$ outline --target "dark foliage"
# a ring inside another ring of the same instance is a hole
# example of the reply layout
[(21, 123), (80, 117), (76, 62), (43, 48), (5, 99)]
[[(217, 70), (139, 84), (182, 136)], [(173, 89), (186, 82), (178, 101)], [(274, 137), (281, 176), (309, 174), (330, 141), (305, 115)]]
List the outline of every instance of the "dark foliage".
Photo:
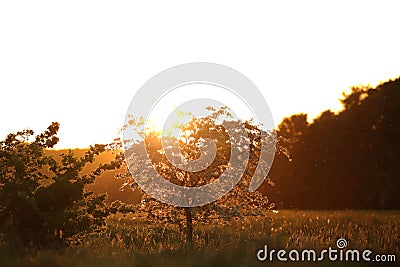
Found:
[(2, 241), (11, 246), (34, 249), (49, 246), (59, 246), (78, 241), (83, 235), (101, 231), (110, 212), (116, 212), (119, 207), (118, 203), (108, 208), (105, 203), (106, 195), (102, 194), (95, 195), (84, 187), (92, 182), (106, 170), (118, 167), (115, 161), (105, 164), (101, 164), (90, 173), (82, 174), (82, 170), (86, 164), (93, 162), (96, 156), (106, 151), (107, 145), (97, 145), (90, 147), (82, 157), (75, 157), (72, 151), (61, 155), (61, 161), (56, 161), (53, 157), (46, 154), (45, 150), (53, 147), (58, 141), (57, 134), (59, 127), (59, 123), (52, 123), (43, 133), (38, 135), (31, 141), (34, 133), (30, 130), (26, 130), (13, 134), (9, 134), (5, 140), (0, 142), (0, 233)]
[(400, 79), (381, 84), (375, 88), (365, 87), (354, 87), (349, 95), (344, 94), (341, 100), (345, 109), (336, 115), (328, 110), (324, 112), (311, 123), (307, 123), (307, 114), (300, 114), (285, 118), (279, 127), (278, 134), (291, 140), (285, 145), (289, 148), (293, 161), (288, 161), (277, 155), (271, 173), (276, 183), (276, 188), (267, 194), (282, 208), (294, 208), (333, 209), (342, 208), (365, 209), (400, 209), (400, 115)]

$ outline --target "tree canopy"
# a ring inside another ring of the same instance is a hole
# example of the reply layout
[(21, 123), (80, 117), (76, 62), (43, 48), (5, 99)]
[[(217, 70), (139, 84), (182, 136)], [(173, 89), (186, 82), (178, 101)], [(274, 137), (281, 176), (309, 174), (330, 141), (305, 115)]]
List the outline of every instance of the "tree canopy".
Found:
[(278, 135), (290, 140), (286, 144), (291, 152), (292, 161), (286, 161), (278, 156), (275, 160), (271, 173), (276, 183), (276, 190), (263, 190), (283, 208), (302, 208), (335, 209), (339, 208), (378, 209), (400, 209), (400, 137), (400, 78), (382, 84), (374, 88), (367, 86), (352, 87), (350, 94), (343, 94), (341, 101), (343, 105), (343, 110), (336, 114), (329, 110), (322, 112), (313, 122), (308, 123), (306, 114), (298, 114), (284, 119), (278, 128)]

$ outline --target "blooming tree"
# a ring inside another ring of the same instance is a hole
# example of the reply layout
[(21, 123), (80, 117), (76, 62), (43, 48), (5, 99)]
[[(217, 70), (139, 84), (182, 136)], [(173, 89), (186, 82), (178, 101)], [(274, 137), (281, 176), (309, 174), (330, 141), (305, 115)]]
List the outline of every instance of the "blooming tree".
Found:
[[(274, 132), (264, 130), (252, 120), (245, 121), (233, 119), (227, 108), (223, 107), (217, 110), (208, 106), (209, 115), (198, 118), (193, 116), (182, 125), (175, 125), (180, 128), (179, 136), (163, 136), (150, 128), (138, 133), (143, 139), (139, 141), (129, 140), (130, 144), (125, 152), (126, 171), (118, 176), (125, 180), (124, 186), (128, 186), (134, 190), (141, 190), (136, 181), (139, 176), (141, 181), (145, 180), (147, 188), (151, 188), (153, 192), (158, 190), (159, 194), (174, 194), (174, 192), (167, 192), (153, 180), (154, 169), (165, 179), (172, 183), (184, 187), (199, 187), (216, 181), (230, 167), (234, 166), (234, 171), (228, 174), (232, 176), (240, 175), (240, 180), (233, 189), (216, 201), (197, 207), (182, 207), (169, 205), (161, 202), (145, 192), (143, 192), (141, 203), (137, 207), (147, 219), (157, 222), (178, 224), (186, 231), (186, 242), (191, 245), (193, 241), (193, 225), (200, 222), (212, 221), (218, 223), (228, 223), (232, 220), (237, 219), (244, 220), (250, 216), (265, 216), (266, 211), (274, 206), (268, 199), (258, 191), (250, 192), (249, 187), (250, 183), (258, 164), (264, 164), (264, 167), (269, 168), (268, 162), (260, 162), (260, 154), (263, 141), (271, 153), (275, 152), (276, 141)], [(183, 158), (190, 162), (199, 160), (203, 153), (207, 154), (210, 141), (214, 143), (216, 149), (213, 155), (213, 160), (203, 169), (199, 171), (183, 170), (171, 162)], [(142, 119), (132, 119), (126, 127), (138, 128), (145, 123)], [(286, 153), (285, 149), (278, 145), (277, 153)], [(231, 150), (233, 146), (239, 148), (239, 152), (234, 155)], [(235, 171), (240, 165), (244, 166), (244, 171)], [(174, 144), (178, 144), (178, 150), (173, 150)], [(145, 145), (146, 153), (139, 148)], [(268, 177), (266, 181), (270, 184), (274, 184)], [(239, 133), (231, 135), (230, 132)], [(189, 112), (186, 116), (192, 116)], [(172, 153), (168, 156), (168, 150)]]

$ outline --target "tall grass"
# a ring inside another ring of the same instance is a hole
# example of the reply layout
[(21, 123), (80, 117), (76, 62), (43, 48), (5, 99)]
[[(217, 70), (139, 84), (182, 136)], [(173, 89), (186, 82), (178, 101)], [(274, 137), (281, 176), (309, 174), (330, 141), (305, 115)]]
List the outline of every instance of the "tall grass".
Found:
[[(247, 223), (235, 221), (228, 225), (205, 224), (195, 225), (194, 241), (195, 247), (194, 251), (186, 249), (183, 232), (176, 226), (151, 224), (145, 221), (136, 219), (131, 216), (112, 216), (108, 219), (107, 230), (99, 236), (84, 237), (81, 244), (75, 247), (58, 251), (39, 251), (33, 254), (29, 253), (16, 255), (4, 247), (0, 250), (0, 266), (127, 266), (131, 267), (138, 266), (252, 266), (281, 264), (277, 262), (261, 263), (256, 260), (256, 252), (266, 244), (272, 249), (314, 249), (318, 251), (330, 247), (336, 247), (336, 239), (345, 238), (348, 242), (348, 247), (352, 249), (371, 249), (374, 253), (389, 254), (396, 254), (397, 259), (400, 260), (400, 212), (380, 211), (281, 211), (277, 213), (271, 213), (269, 217), (254, 219)], [(329, 266), (335, 263), (315, 263), (315, 266)]]

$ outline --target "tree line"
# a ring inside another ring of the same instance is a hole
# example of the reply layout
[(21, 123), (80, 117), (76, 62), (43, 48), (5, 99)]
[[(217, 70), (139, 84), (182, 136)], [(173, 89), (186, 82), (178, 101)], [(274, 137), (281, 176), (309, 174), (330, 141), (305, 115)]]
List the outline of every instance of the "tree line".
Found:
[(368, 86), (352, 87), (349, 94), (344, 93), (341, 102), (343, 106), (343, 110), (336, 114), (329, 110), (323, 111), (312, 123), (308, 122), (307, 114), (297, 114), (284, 119), (278, 127), (278, 135), (284, 137), (285, 143), (291, 154), (291, 161), (278, 155), (275, 159), (270, 175), (276, 184), (275, 188), (264, 187), (260, 190), (274, 200), (280, 208), (344, 209), (400, 209), (400, 78), (380, 84), (375, 88)]

